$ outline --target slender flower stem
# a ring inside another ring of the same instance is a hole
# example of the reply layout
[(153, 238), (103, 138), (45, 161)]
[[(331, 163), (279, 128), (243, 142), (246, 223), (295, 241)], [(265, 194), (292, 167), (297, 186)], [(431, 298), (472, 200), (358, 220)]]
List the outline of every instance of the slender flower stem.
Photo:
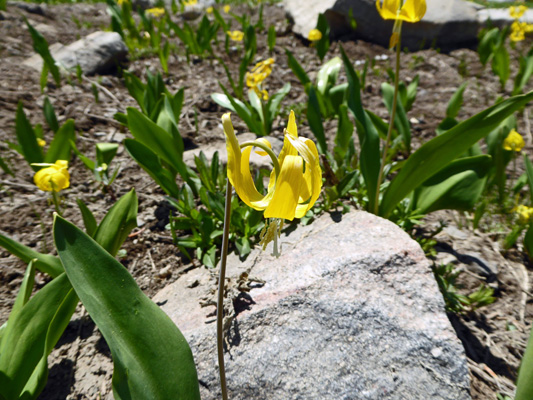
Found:
[(225, 212), (223, 234), (221, 254), (221, 261), (219, 275), (218, 295), (217, 306), (217, 348), (219, 368), (220, 383), (222, 394), (222, 400), (228, 400), (225, 371), (223, 347), (223, 308), (225, 281), (226, 266), (228, 250), (229, 234), (231, 211), (232, 189), (233, 189), (229, 179), (227, 179), (225, 205)]
[(384, 169), (388, 151), (390, 146), (391, 137), (395, 119), (397, 106), (398, 96), (400, 65), (401, 34), (401, 30), (398, 37), (398, 41), (396, 45), (396, 59), (395, 76), (393, 100), (389, 124), (386, 141), (384, 145), (381, 162), (376, 189), (375, 201), (374, 208), (374, 214), (377, 215), (379, 214), (379, 205), (380, 187), (382, 183), (384, 176)]

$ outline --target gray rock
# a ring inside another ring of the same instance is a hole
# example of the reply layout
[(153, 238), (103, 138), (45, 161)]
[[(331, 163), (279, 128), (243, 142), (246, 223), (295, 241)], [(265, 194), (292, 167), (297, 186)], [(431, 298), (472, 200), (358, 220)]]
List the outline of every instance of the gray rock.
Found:
[[(376, 0), (310, 0), (306, 2), (306, 7), (302, 8), (299, 0), (284, 0), (284, 4), (288, 13), (295, 23), (294, 28), (295, 32), (304, 36), (316, 25), (317, 17), (320, 12), (324, 13), (329, 22), (334, 37), (342, 36), (350, 32), (357, 38), (384, 46), (388, 46), (393, 24), (392, 20), (384, 21), (376, 10)], [(459, 48), (473, 46), (477, 41), (477, 35), (479, 28), (477, 13), (478, 7), (473, 3), (463, 0), (426, 0), (427, 6), (427, 11), (423, 19), (417, 23), (404, 23), (402, 30), (402, 47), (407, 47), (412, 50), (418, 50), (422, 48), (437, 47), (444, 51), (448, 51)], [(356, 31), (351, 31), (349, 20), (350, 9), (357, 24)]]
[(16, 7), (25, 11), (29, 13), (31, 13), (44, 16), (46, 13), (47, 9), (47, 5), (45, 4), (32, 3), (28, 2), (20, 1), (8, 1), (7, 5), (9, 6)]
[[(85, 75), (92, 75), (96, 73), (104, 73), (126, 58), (128, 53), (127, 47), (118, 33), (114, 32), (109, 32), (97, 31), (67, 46), (62, 46), (58, 44), (53, 44), (50, 48), (52, 55), (58, 64), (68, 70), (74, 70), (78, 64)], [(22, 63), (39, 71), (42, 69), (42, 59), (40, 55), (35, 54)]]
[[(338, 399), (408, 399), (457, 400), (470, 399), (468, 371), (463, 347), (457, 338), (444, 311), (444, 305), (429, 264), (418, 244), (393, 223), (364, 212), (351, 212), (336, 222), (328, 215), (324, 215), (310, 225), (296, 227), (288, 236), (282, 235), (283, 249), (281, 257), (276, 259), (267, 253), (255, 249), (244, 263), (232, 254), (228, 260), (228, 276), (226, 305), (237, 314), (228, 333), (228, 344), (225, 358), (230, 398), (237, 400)], [(181, 329), (191, 346), (196, 360), (203, 400), (219, 399), (213, 307), (201, 308), (199, 298), (208, 304), (215, 297), (216, 277), (214, 271), (198, 268), (189, 272), (153, 298)]]

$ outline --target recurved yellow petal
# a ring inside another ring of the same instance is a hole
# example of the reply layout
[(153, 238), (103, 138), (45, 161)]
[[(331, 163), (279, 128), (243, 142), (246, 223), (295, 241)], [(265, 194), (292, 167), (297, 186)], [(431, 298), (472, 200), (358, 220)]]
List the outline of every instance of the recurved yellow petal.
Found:
[(273, 197), (265, 211), (264, 218), (279, 218), (293, 220), (295, 216), (296, 209), (298, 205), (300, 191), (300, 187), (303, 182), (303, 157), (290, 155), (286, 157), (281, 169), (280, 174), (276, 182), (276, 186)]

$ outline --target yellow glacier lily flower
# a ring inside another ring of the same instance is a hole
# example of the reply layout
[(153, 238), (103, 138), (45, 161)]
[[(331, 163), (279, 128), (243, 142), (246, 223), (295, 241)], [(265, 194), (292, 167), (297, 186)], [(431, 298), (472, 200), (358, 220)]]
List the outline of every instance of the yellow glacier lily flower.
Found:
[(238, 41), (238, 42), (242, 41), (244, 37), (244, 33), (242, 31), (236, 30), (234, 31), (227, 31), (226, 33), (232, 41)]
[[(222, 118), (228, 156), (228, 178), (243, 202), (256, 210), (264, 210), (264, 217), (291, 220), (303, 217), (311, 208), (319, 197), (322, 185), (322, 175), (317, 148), (312, 140), (298, 137), (294, 114), (291, 110), (285, 134), (283, 147), (278, 157), (276, 158), (268, 141), (262, 138), (255, 141), (239, 144), (230, 117), (230, 113), (224, 114)], [(270, 155), (273, 161), (274, 169), (271, 174), (267, 193), (264, 195), (258, 192), (251, 175), (249, 164), (252, 147), (259, 147), (258, 155)]]
[(322, 34), (320, 30), (316, 29), (312, 29), (308, 34), (308, 40), (312, 42), (318, 41), (322, 39)]
[(513, 210), (518, 216), (518, 222), (521, 224), (525, 224), (531, 221), (533, 221), (533, 208), (523, 205), (519, 205)]
[(165, 13), (165, 9), (161, 7), (154, 7), (156, 8), (151, 8), (146, 10), (146, 13), (151, 15), (156, 18), (158, 18), (164, 15)]
[(229, 5), (225, 5), (223, 8), (224, 13), (227, 13), (225, 14), (229, 13), (229, 12), (231, 8), (231, 6)]
[(213, 7), (211, 6), (207, 8), (206, 11), (208, 14), (212, 14), (213, 12)]
[(524, 148), (525, 144), (523, 137), (514, 129), (512, 129), (510, 133), (508, 135), (504, 140), (503, 142), (503, 146), (504, 150), (511, 151), (519, 152)]
[(186, 0), (182, 2), (185, 7), (189, 7), (197, 4), (198, 2), (198, 0)]
[(522, 17), (527, 10), (527, 7), (523, 5), (519, 5), (521, 6), (512, 6), (509, 8), (510, 16), (515, 19), (518, 19)]
[(39, 147), (44, 147), (46, 145), (46, 141), (40, 138), (37, 138), (37, 143)]
[(68, 161), (64, 160), (57, 160), (54, 164), (42, 163), (31, 165), (43, 166), (47, 167), (36, 172), (34, 176), (34, 182), (38, 188), (44, 191), (51, 191), (58, 192), (69, 187), (69, 182), (70, 176), (68, 172)]
[(383, 19), (388, 19), (404, 21), (414, 23), (420, 21), (425, 14), (426, 10), (426, 4), (425, 0), (405, 0), (401, 6), (400, 0), (377, 0), (376, 3), (377, 10)]

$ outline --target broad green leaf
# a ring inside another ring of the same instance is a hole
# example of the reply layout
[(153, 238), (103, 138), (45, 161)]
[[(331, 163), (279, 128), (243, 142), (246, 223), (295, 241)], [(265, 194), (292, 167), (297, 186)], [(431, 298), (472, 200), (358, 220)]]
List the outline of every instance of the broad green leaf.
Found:
[[(16, 113), (15, 123), (17, 140), (22, 152), (22, 154), (28, 163), (42, 163), (44, 159), (41, 148), (37, 142), (37, 137), (34, 130), (24, 112), (22, 102), (19, 102)], [(37, 171), (43, 167), (31, 166), (34, 171)]]
[[(399, 132), (402, 138), (408, 153), (410, 153), (411, 143), (411, 130), (409, 121), (402, 102), (398, 100), (396, 105), (395, 118), (394, 125)], [(388, 83), (384, 82), (381, 87), (383, 95), (384, 102), (388, 110), (390, 115), (392, 114), (393, 100), (394, 94), (394, 87)]]
[(478, 46), (478, 53), (480, 58), (480, 62), (485, 66), (487, 62), (491, 60), (493, 56), (493, 48), (498, 38), (499, 34), (499, 28), (493, 28), (485, 33), (485, 34), (481, 39)]
[(481, 112), (422, 145), (419, 149), (410, 156), (398, 174), (392, 181), (384, 195), (380, 207), (380, 215), (387, 217), (393, 210), (399, 202), (421, 184), (467, 150), (494, 129), (507, 117), (533, 99), (533, 92), (523, 95), (515, 96), (501, 102)]
[(412, 81), (408, 86), (406, 92), (405, 100), (403, 104), (404, 106), (405, 111), (408, 112), (411, 110), (413, 104), (416, 99), (417, 91), (419, 83), (419, 75), (416, 75), (414, 79)]
[(334, 57), (323, 65), (317, 73), (316, 88), (322, 95), (326, 95), (326, 91), (328, 87), (334, 85), (337, 79), (340, 69), (342, 65), (342, 60), (338, 57)]
[(267, 40), (269, 52), (272, 52), (275, 46), (276, 42), (276, 30), (274, 25), (270, 25), (268, 31)]
[(179, 194), (179, 189), (176, 183), (176, 174), (163, 167), (159, 158), (155, 153), (138, 141), (131, 139), (125, 139), (124, 144), (125, 148), (132, 157), (154, 180), (167, 194), (175, 198), (177, 198)]
[(91, 211), (81, 199), (76, 199), (77, 203), (80, 210), (86, 231), (89, 236), (94, 237), (94, 232), (95, 234), (98, 225), (96, 219)]
[(23, 398), (36, 398), (46, 382), (46, 359), (69, 322), (71, 317), (75, 310), (78, 300), (65, 274), (61, 274), (34, 295), (16, 314), (9, 318), (7, 327), (2, 339), (2, 348), (0, 354), (0, 397), (7, 400)]
[(109, 165), (115, 156), (117, 152), (119, 147), (118, 143), (96, 143), (96, 158), (98, 165), (107, 164)]
[(463, 158), (453, 161), (446, 167), (430, 178), (415, 190), (415, 197), (413, 209), (415, 209), (415, 214), (420, 215), (442, 209), (467, 210), (472, 209), (479, 199), (485, 187), (488, 172), (492, 163), (491, 157), (487, 155)]
[(63, 124), (55, 134), (53, 139), (45, 156), (44, 157), (44, 162), (49, 163), (54, 163), (58, 160), (65, 160), (69, 161), (71, 156), (71, 147), (70, 143), (75, 141), (75, 125), (74, 120), (70, 119)]
[(370, 210), (375, 210), (375, 199), (377, 188), (377, 182), (381, 163), (380, 158), (380, 142), (378, 133), (369, 116), (362, 106), (360, 81), (349, 59), (341, 46), (341, 53), (346, 73), (349, 86), (348, 93), (348, 107), (355, 117), (356, 121), (357, 132), (361, 149), (360, 152), (360, 167), (367, 188)]
[(131, 96), (135, 99), (142, 110), (144, 114), (147, 112), (144, 106), (144, 101), (146, 86), (137, 76), (128, 71), (124, 70), (123, 73), (124, 82), (127, 89)]
[(125, 268), (93, 240), (75, 226), (57, 215), (54, 222), (54, 236), (56, 247), (70, 281), (76, 292), (89, 314), (100, 330), (111, 350), (114, 365), (113, 384), (114, 397), (118, 400), (135, 399), (169, 399), (196, 400), (200, 399), (196, 369), (191, 351), (184, 337), (176, 326), (165, 313), (140, 290), (133, 278)]
[(494, 57), (492, 60), (492, 69), (495, 74), (499, 77), (500, 83), (502, 88), (504, 88), (506, 83), (510, 76), (510, 57), (508, 52), (505, 46), (501, 44), (494, 53)]
[(39, 270), (49, 275), (54, 278), (64, 272), (63, 267), (59, 259), (54, 256), (40, 253), (4, 235), (0, 234), (0, 245), (9, 252), (27, 263), (34, 259), (38, 261), (34, 261), (35, 267)]
[(330, 46), (330, 42), (329, 38), (330, 28), (326, 18), (323, 13), (319, 13), (316, 28), (322, 33), (322, 37), (319, 41), (315, 42), (315, 46), (317, 50), (317, 54), (322, 62)]
[(300, 81), (304, 87), (308, 87), (307, 86), (311, 81), (310, 79), (303, 68), (293, 55), (288, 49), (285, 49), (286, 54), (288, 59), (288, 65), (289, 67)]
[(33, 41), (33, 47), (36, 52), (43, 58), (43, 62), (51, 73), (57, 86), (60, 86), (61, 81), (61, 77), (59, 69), (54, 59), (49, 50), (48, 42), (46, 40), (29, 22), (25, 17), (24, 19), (25, 21)]
[(307, 108), (307, 117), (310, 128), (314, 135), (317, 140), (317, 145), (318, 149), (321, 154), (327, 154), (327, 144), (321, 116), (320, 107), (318, 101), (317, 95), (314, 87), (310, 85), (309, 90), (309, 96)]
[(354, 127), (349, 118), (348, 114), (348, 110), (346, 105), (341, 105), (340, 108), (337, 132), (335, 139), (335, 144), (334, 153), (339, 159), (343, 159), (345, 155), (349, 150), (349, 149), (354, 147), (353, 140), (352, 136)]
[(115, 256), (132, 229), (137, 226), (137, 219), (138, 201), (134, 188), (132, 190), (120, 198), (111, 208), (99, 225), (94, 234), (94, 240), (113, 256)]
[(469, 82), (465, 82), (461, 84), (450, 100), (447, 107), (446, 114), (447, 118), (454, 119), (456, 118), (459, 111), (463, 103), (463, 94)]
[(183, 164), (179, 162), (182, 160), (182, 153), (180, 150), (180, 145), (171, 134), (160, 127), (136, 109), (128, 107), (127, 111), (129, 128), (132, 134), (136, 139), (154, 152), (159, 157), (178, 171), (182, 170)]
[(48, 96), (45, 96), (43, 109), (43, 113), (47, 122), (48, 125), (53, 132), (57, 132), (59, 129), (59, 125), (55, 112), (54, 108), (49, 99)]

